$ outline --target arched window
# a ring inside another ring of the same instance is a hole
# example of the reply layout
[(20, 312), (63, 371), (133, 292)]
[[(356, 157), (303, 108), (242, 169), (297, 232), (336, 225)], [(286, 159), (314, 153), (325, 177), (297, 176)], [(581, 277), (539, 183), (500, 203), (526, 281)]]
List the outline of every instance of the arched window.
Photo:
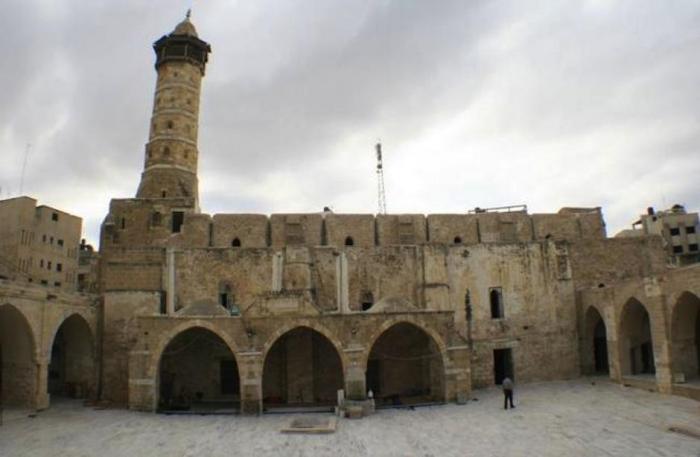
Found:
[(352, 246), (354, 245), (354, 241), (352, 237), (348, 236), (345, 240), (345, 246)]
[(491, 311), (491, 315), (493, 319), (499, 319), (504, 317), (504, 312), (502, 298), (502, 293), (501, 288), (491, 288), (489, 294)]
[(374, 304), (374, 300), (373, 295), (371, 291), (365, 291), (362, 293), (361, 302), (362, 310), (365, 311), (369, 310)]
[(233, 304), (232, 291), (230, 284), (225, 282), (221, 282), (219, 286), (219, 304), (226, 309), (230, 309), (231, 305)]
[(240, 239), (236, 237), (232, 240), (231, 245), (233, 247), (241, 247), (241, 243)]
[(460, 236), (456, 236), (453, 241), (455, 245), (462, 244), (462, 238)]

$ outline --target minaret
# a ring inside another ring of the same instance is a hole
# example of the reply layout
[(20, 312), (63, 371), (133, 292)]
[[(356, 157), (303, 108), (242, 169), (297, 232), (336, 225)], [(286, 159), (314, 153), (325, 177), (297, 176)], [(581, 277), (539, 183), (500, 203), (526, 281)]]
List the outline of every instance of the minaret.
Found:
[(195, 28), (190, 21), (190, 11), (185, 18), (169, 35), (164, 36), (154, 43), (156, 58), (157, 81), (148, 143), (145, 150), (145, 164), (136, 198), (191, 198), (194, 210), (198, 212), (198, 187), (197, 172), (198, 150), (197, 144), (199, 108), (201, 85), (211, 45), (199, 39)]

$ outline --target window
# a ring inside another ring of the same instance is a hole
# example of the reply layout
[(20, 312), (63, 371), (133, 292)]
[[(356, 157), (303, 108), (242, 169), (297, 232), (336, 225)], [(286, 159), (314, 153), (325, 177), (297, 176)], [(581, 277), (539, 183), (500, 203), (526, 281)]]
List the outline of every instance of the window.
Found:
[(345, 243), (344, 241), (345, 246), (352, 246), (354, 245), (354, 241), (352, 237), (348, 236), (347, 238), (346, 236)]
[(47, 269), (50, 270), (51, 270), (52, 264), (51, 260), (50, 262), (49, 260), (47, 263)]
[(687, 226), (686, 229), (686, 233), (688, 234), (692, 234), (696, 233), (696, 231), (695, 226)]
[(46, 280), (42, 280), (40, 281), (41, 285), (47, 286), (48, 285), (48, 281)]
[(670, 228), (670, 235), (672, 236), (676, 236), (680, 235), (680, 229), (677, 227), (673, 228)]
[(56, 270), (57, 272), (61, 272), (62, 270), (62, 265), (61, 263), (57, 263), (56, 266)]
[(172, 214), (172, 233), (180, 233), (181, 231), (182, 226), (184, 222), (184, 212), (180, 211), (174, 211)]
[(52, 213), (52, 219), (53, 221), (57, 221), (59, 220), (59, 216), (58, 213), (54, 213), (56, 212)]
[(54, 286), (57, 287), (61, 287), (61, 282), (57, 281), (55, 283), (54, 281)]
[(504, 317), (504, 313), (502, 296), (502, 292), (501, 288), (491, 288), (489, 292), (489, 298), (490, 302), (491, 314), (492, 319), (499, 319)]
[(49, 240), (50, 244), (52, 244), (54, 243), (54, 238), (52, 237), (50, 237), (50, 242)]
[(47, 239), (47, 236), (44, 234), (42, 237), (42, 242), (46, 243)]
[(697, 252), (698, 250), (698, 244), (696, 243), (691, 243), (693, 244), (689, 244), (688, 247), (689, 251), (693, 252)]
[(166, 198), (167, 196), (167, 192), (164, 190), (162, 190), (161, 194), (162, 198)]
[(57, 242), (58, 246), (59, 246), (63, 247), (64, 245), (64, 240), (60, 239), (58, 239)]
[(167, 314), (167, 292), (165, 291), (161, 291), (160, 298), (160, 314)]
[(157, 212), (152, 213), (151, 220), (151, 225), (155, 227), (161, 225), (162, 221), (162, 217), (161, 213), (156, 211)]
[(234, 247), (241, 247), (241, 242), (239, 238), (234, 238), (231, 243), (231, 246)]
[(122, 217), (121, 220), (121, 229), (125, 229), (126, 222), (125, 217)]
[(230, 310), (234, 302), (231, 286), (227, 283), (220, 283), (219, 288), (219, 304), (223, 307)]
[(42, 259), (40, 259), (40, 267), (43, 268), (44, 266), (44, 260)]
[(683, 246), (679, 245), (675, 245), (677, 246), (673, 246), (673, 253), (675, 254), (679, 254), (683, 252)]
[(457, 245), (462, 244), (462, 238), (460, 236), (456, 236), (453, 241), (454, 244)]
[(170, 153), (170, 148), (168, 147), (164, 147), (163, 150), (163, 156), (165, 157), (169, 157)]
[(374, 304), (374, 300), (373, 295), (371, 291), (365, 291), (362, 295), (362, 301), (361, 305), (363, 311), (368, 311)]
[(174, 127), (174, 123), (172, 121), (168, 121), (167, 124), (167, 128), (169, 129), (173, 129)]
[(465, 314), (467, 322), (472, 320), (472, 310), (470, 292), (468, 288), (465, 293), (465, 299), (464, 297), (465, 305)]

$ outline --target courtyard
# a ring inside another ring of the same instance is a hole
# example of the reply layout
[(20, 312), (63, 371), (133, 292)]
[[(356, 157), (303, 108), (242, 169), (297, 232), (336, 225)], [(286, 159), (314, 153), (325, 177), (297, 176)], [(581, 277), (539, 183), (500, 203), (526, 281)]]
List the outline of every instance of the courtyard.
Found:
[(233, 416), (159, 415), (121, 410), (94, 410), (75, 400), (55, 401), (51, 408), (31, 418), (26, 411), (6, 410), (0, 428), (0, 456), (97, 456), (104, 457), (128, 455), (169, 457), (242, 455), (261, 456), (517, 456), (700, 456), (700, 437), (691, 436), (700, 432), (700, 403), (686, 398), (664, 395), (622, 386), (598, 379), (580, 380), (530, 384), (516, 387), (516, 409), (503, 411), (501, 392), (494, 388), (474, 391), (474, 399), (467, 404), (384, 410), (362, 420), (339, 420), (336, 433), (316, 435), (280, 433), (296, 415)]

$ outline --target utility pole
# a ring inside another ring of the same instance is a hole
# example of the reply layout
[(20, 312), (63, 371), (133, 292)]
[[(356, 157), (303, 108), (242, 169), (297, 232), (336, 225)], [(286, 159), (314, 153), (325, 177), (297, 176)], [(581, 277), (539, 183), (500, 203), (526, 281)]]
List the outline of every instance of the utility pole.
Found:
[(386, 198), (384, 180), (383, 165), (382, 150), (382, 146), (380, 142), (375, 145), (376, 151), (377, 162), (376, 169), (378, 184), (378, 214), (386, 214)]

